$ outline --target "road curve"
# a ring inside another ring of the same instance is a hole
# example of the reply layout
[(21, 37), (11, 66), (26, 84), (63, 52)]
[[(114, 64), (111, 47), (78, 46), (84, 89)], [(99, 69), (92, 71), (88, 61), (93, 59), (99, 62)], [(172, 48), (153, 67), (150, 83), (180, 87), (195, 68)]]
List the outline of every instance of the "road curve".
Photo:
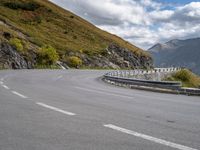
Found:
[(112, 86), (101, 81), (100, 77), (108, 71), (82, 70), (7, 70), (5, 71), (0, 71), (0, 149), (5, 150), (169, 150), (173, 149), (186, 150), (200, 150), (200, 101), (199, 97), (191, 97), (180, 95), (165, 94), (142, 91)]

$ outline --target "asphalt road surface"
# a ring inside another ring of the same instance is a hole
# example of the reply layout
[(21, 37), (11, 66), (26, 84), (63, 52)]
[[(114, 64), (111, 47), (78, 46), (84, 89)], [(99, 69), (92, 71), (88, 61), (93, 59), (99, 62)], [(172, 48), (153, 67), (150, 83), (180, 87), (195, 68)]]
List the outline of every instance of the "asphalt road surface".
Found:
[(200, 150), (200, 98), (181, 95), (164, 94), (116, 87), (102, 82), (100, 78), (106, 71), (76, 70), (26, 70), (12, 71), (8, 70), (6, 71), (0, 71), (0, 150), (177, 150)]

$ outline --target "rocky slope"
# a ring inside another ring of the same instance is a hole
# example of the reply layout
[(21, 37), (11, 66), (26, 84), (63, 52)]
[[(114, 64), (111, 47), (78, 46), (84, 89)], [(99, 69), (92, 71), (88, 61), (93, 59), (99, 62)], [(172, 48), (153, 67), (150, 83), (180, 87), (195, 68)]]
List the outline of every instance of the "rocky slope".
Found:
[(4, 43), (0, 43), (0, 68), (5, 68), (22, 69), (33, 68), (32, 63), (28, 61), (23, 58), (23, 56), (22, 56), (18, 53), (17, 53), (16, 49), (9, 45), (10, 44)]
[(194, 72), (200, 74), (200, 38), (194, 38), (196, 39), (179, 40), (175, 39), (163, 44), (157, 44), (150, 48), (149, 51), (152, 55), (154, 59), (155, 63), (155, 66), (162, 67), (176, 66), (179, 67), (186, 67), (190, 69)]
[[(77, 63), (76, 67), (81, 68), (147, 68), (152, 67), (152, 59), (148, 53), (116, 36), (103, 31), (81, 18), (72, 13), (57, 6), (46, 0), (1, 0), (0, 3), (0, 68), (12, 68), (16, 69), (25, 68), (35, 68), (39, 65), (43, 65), (46, 66), (51, 64), (40, 64), (48, 61), (41, 61), (38, 57), (42, 47), (46, 46), (56, 50), (59, 59), (58, 60), (64, 64), (69, 66), (73, 64), (70, 58), (77, 58), (75, 63)], [(48, 56), (44, 56), (43, 59)]]

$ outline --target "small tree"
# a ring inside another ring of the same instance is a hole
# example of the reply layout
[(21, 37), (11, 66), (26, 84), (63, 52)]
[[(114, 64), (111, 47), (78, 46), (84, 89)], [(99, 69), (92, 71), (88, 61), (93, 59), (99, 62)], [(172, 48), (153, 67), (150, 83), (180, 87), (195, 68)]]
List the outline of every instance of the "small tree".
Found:
[(77, 68), (81, 66), (82, 64), (82, 60), (78, 57), (74, 56), (70, 56), (72, 57), (69, 57), (69, 62), (70, 66)]
[(43, 65), (52, 65), (56, 63), (58, 61), (59, 57), (58, 53), (56, 51), (52, 46), (46, 45), (39, 49), (38, 54), (38, 62)]

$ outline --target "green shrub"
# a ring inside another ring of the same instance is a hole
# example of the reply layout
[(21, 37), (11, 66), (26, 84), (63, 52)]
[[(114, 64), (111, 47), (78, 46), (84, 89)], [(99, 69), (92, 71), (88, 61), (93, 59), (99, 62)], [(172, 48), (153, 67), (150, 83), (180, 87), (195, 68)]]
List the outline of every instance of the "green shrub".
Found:
[(42, 23), (42, 17), (38, 16), (35, 16), (35, 17), (27, 19), (24, 18), (19, 20), (24, 24), (33, 25), (37, 25), (41, 23)]
[(53, 47), (46, 45), (48, 46), (43, 46), (43, 47), (39, 49), (38, 54), (38, 63), (44, 65), (52, 65), (56, 63), (58, 61), (59, 57), (58, 53), (56, 51)]
[(181, 81), (184, 87), (192, 87), (199, 88), (200, 86), (200, 77), (198, 77), (198, 76), (194, 74), (190, 71), (186, 69), (183, 69), (175, 73), (171, 76), (164, 80), (173, 81)]
[(190, 71), (185, 69), (179, 71), (175, 74), (174, 75), (173, 77), (179, 80), (184, 82), (188, 82), (192, 77), (192, 75)]
[(64, 31), (64, 34), (68, 34), (68, 31)]
[(26, 3), (22, 2), (24, 3), (20, 2), (8, 2), (4, 3), (4, 6), (8, 7), (8, 8), (17, 10), (18, 9), (26, 10), (30, 11), (34, 11), (40, 7), (40, 5), (35, 2), (30, 2)]
[(78, 68), (79, 67), (82, 65), (82, 60), (78, 57), (74, 56), (70, 56), (72, 57), (69, 57), (69, 65), (72, 67)]
[(74, 34), (73, 39), (77, 39), (77, 36), (75, 35)]
[(9, 41), (10, 45), (14, 46), (18, 52), (24, 52), (24, 48), (23, 44), (21, 40), (17, 38), (11, 38)]

